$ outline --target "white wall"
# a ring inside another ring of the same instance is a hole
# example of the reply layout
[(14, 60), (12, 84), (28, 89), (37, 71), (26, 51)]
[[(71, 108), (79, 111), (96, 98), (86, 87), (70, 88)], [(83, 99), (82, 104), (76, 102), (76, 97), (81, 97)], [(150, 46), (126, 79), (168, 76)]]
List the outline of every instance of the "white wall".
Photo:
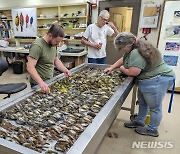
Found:
[[(165, 50), (165, 47), (167, 42), (178, 43), (180, 42), (180, 37), (178, 35), (169, 37), (170, 36), (166, 35), (167, 29), (165, 28), (169, 27), (178, 26), (179, 24), (178, 20), (176, 21), (174, 17), (174, 11), (178, 11), (180, 7), (180, 1), (167, 1), (164, 10), (164, 14), (162, 22), (161, 33), (158, 48), (161, 52), (164, 57), (164, 55), (169, 56), (174, 56), (178, 57), (177, 63), (178, 64), (174, 66), (170, 65), (170, 66), (174, 71), (176, 75), (176, 87), (180, 87), (180, 55), (180, 51), (178, 50)], [(173, 62), (173, 58), (169, 58), (169, 61), (172, 62)], [(172, 35), (173, 33), (173, 29), (175, 28), (172, 28)]]
[[(153, 2), (157, 2), (161, 4), (161, 9), (159, 18), (158, 27), (159, 28), (155, 28), (151, 29), (151, 33), (149, 34), (148, 34), (147, 38), (149, 42), (150, 42), (155, 46), (157, 46), (158, 37), (160, 29), (160, 22), (162, 17), (162, 13), (163, 9), (162, 9), (164, 1), (165, 0), (142, 0), (141, 2), (141, 6), (143, 6), (144, 3)], [(142, 32), (142, 28), (138, 28), (138, 38), (142, 37), (144, 34)], [(143, 12), (142, 13), (143, 8), (141, 7), (140, 18), (141, 16), (141, 15)]]

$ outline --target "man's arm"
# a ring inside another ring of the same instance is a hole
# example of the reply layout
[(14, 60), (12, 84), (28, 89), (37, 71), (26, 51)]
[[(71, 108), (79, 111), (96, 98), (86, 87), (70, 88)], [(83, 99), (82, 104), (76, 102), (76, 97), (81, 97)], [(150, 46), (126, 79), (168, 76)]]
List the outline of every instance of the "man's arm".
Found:
[(110, 26), (114, 31), (114, 33), (110, 36), (112, 37), (116, 37), (119, 33), (119, 32), (115, 26), (112, 22), (108, 22), (108, 26)]
[(48, 86), (42, 79), (39, 75), (35, 67), (37, 63), (37, 60), (29, 56), (28, 59), (27, 66), (27, 70), (32, 78), (38, 83), (42, 90), (43, 91), (47, 93), (49, 93), (49, 87)]
[(70, 77), (72, 74), (64, 65), (59, 59), (57, 56), (54, 61), (54, 63), (57, 69), (61, 71), (66, 74), (67, 77)]
[(89, 41), (84, 37), (82, 37), (81, 43), (87, 46), (93, 47), (94, 48), (100, 50), (102, 46), (101, 44), (93, 43), (92, 43)]

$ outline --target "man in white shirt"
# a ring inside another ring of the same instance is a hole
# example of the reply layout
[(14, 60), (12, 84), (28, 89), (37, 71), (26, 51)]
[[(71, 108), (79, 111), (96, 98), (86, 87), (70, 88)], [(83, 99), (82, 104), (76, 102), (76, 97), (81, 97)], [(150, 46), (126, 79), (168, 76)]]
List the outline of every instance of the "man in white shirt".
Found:
[(81, 42), (86, 45), (88, 46), (88, 63), (106, 64), (106, 48), (107, 36), (115, 37), (119, 32), (112, 22), (108, 22), (110, 16), (108, 11), (106, 10), (102, 10), (99, 15), (96, 23), (89, 25), (83, 35)]

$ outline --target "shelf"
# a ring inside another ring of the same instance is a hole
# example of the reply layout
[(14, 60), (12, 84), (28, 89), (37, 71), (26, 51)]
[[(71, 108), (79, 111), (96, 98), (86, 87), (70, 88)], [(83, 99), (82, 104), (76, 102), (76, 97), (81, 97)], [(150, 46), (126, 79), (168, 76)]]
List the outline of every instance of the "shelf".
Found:
[(0, 28), (0, 30), (6, 31), (11, 30), (11, 28)]
[(0, 21), (12, 21), (12, 19), (0, 19)]
[[(43, 6), (37, 7), (36, 18), (37, 16), (37, 36), (41, 36), (45, 35), (50, 28), (51, 27), (45, 27), (51, 25), (56, 21), (58, 21), (58, 23), (60, 26), (63, 22), (68, 23), (69, 23), (69, 27), (64, 27), (64, 30), (65, 34), (72, 36), (73, 36), (81, 32), (84, 32), (86, 29), (86, 27), (80, 28), (79, 26), (83, 24), (87, 25), (88, 15), (88, 4), (86, 3), (74, 3), (74, 4), (46, 6)], [(7, 24), (11, 26), (12, 24), (11, 10), (10, 9), (8, 10), (1, 10), (2, 14), (4, 14), (4, 19), (1, 19), (0, 17), (0, 21), (6, 22)], [(2, 27), (1, 29), (0, 27), (0, 31), (7, 31), (10, 33), (12, 30), (12, 28), (7, 27), (7, 29)], [(74, 40), (68, 40), (71, 44), (80, 43), (81, 40), (77, 40), (73, 39)], [(21, 41), (18, 37), (18, 40), (14, 38), (15, 39), (11, 38), (10, 41), (12, 43), (17, 42), (15, 41), (23, 42), (23, 38)], [(66, 17), (62, 15), (66, 14), (64, 13), (68, 13), (68, 15)], [(78, 22), (72, 25), (72, 22), (74, 22), (76, 21)], [(32, 40), (29, 40), (29, 42), (32, 42)], [(42, 26), (44, 28), (39, 28)], [(72, 28), (74, 27), (79, 27), (77, 28)], [(5, 19), (6, 18), (7, 16), (7, 19)]]
[(85, 7), (87, 4), (88, 3), (73, 3), (71, 4), (63, 4), (59, 6), (62, 7), (73, 7), (76, 6), (74, 7), (80, 6), (81, 8), (84, 4)]
[(70, 44), (74, 44), (81, 43), (81, 39), (68, 39), (68, 41)]
[(36, 28), (39, 30), (49, 30), (51, 28)]
[(52, 18), (37, 18), (37, 20), (58, 20), (58, 17), (54, 17)]
[(87, 18), (87, 16), (76, 16), (74, 17), (61, 17), (58, 19), (68, 19), (81, 18)]
[(72, 30), (70, 29), (75, 30), (85, 30), (87, 28), (71, 28), (65, 27), (64, 30)]

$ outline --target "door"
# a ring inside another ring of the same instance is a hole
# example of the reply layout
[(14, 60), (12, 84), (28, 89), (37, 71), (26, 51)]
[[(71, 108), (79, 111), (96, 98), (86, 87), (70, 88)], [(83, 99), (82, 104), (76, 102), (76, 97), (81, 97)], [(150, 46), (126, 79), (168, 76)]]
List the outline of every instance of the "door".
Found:
[(112, 21), (120, 33), (123, 29), (123, 15), (121, 14), (115, 13), (111, 13), (111, 15), (113, 18), (112, 17), (113, 21)]
[[(110, 21), (112, 21), (121, 33), (123, 31), (131, 32), (136, 35), (137, 35), (138, 30), (138, 26), (140, 13), (141, 4), (141, 0), (131, 1), (133, 0), (124, 0), (122, 1), (100, 1), (99, 4), (99, 12), (102, 10), (106, 9), (107, 10), (110, 12)], [(107, 54), (107, 64), (112, 64), (117, 61), (121, 56), (122, 58), (123, 53), (117, 52), (117, 51), (114, 47), (113, 43), (114, 37), (113, 39), (109, 39), (107, 43), (107, 50), (106, 48)]]

